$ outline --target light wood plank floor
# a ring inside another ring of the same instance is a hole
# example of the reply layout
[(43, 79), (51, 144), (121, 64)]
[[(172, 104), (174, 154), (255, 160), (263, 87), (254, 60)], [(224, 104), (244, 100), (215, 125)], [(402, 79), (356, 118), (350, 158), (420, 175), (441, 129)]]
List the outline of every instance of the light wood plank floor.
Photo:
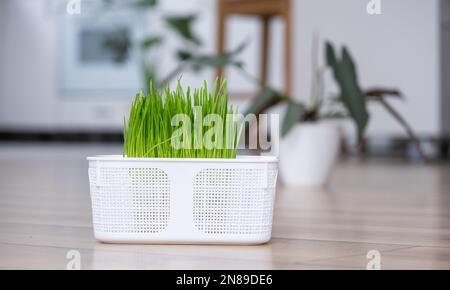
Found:
[(336, 169), (329, 190), (318, 191), (278, 188), (272, 241), (266, 245), (256, 246), (136, 245), (113, 245), (97, 243), (92, 234), (90, 203), (85, 156), (93, 154), (107, 154), (120, 152), (120, 148), (112, 146), (90, 146), (82, 145), (48, 146), (0, 145), (0, 269), (64, 269), (68, 261), (65, 256), (70, 249), (78, 250), (81, 255), (81, 268), (86, 269), (345, 269), (365, 269), (368, 261), (366, 255), (369, 250), (378, 250), (381, 254), (381, 269), (450, 269), (450, 165), (415, 165), (384, 161), (341, 161)]

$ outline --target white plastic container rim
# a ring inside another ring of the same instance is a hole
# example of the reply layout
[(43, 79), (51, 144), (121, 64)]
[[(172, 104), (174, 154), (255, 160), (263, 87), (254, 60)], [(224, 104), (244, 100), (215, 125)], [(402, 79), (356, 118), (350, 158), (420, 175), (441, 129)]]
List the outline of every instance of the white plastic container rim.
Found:
[(264, 155), (239, 155), (235, 158), (131, 158), (125, 157), (121, 155), (95, 155), (97, 156), (87, 157), (87, 161), (114, 161), (147, 162), (168, 162), (203, 163), (278, 163), (278, 157), (274, 156)]

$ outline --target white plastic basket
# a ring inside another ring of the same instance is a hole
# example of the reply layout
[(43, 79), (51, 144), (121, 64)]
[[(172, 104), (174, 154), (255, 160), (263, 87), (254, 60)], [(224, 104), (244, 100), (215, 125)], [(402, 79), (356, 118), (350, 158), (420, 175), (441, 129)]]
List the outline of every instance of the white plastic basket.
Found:
[(89, 158), (89, 176), (93, 215), (94, 232), (96, 239), (105, 242), (128, 243), (189, 243), (252, 244), (264, 243), (270, 240), (272, 227), (273, 209), (278, 168), (278, 158), (269, 156), (241, 156), (235, 159), (196, 159), (124, 158), (120, 156), (98, 156)]

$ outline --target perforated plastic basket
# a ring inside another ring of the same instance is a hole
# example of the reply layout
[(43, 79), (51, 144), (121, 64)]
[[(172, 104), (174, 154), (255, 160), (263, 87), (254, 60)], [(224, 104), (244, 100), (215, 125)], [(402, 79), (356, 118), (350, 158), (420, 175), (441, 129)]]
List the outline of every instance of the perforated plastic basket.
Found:
[(271, 234), (278, 161), (277, 157), (263, 156), (242, 156), (235, 159), (173, 159), (151, 158), (124, 158), (120, 156), (98, 156), (89, 158), (89, 175), (95, 238), (103, 242), (134, 243), (220, 243), (253, 244), (264, 243), (270, 240)]

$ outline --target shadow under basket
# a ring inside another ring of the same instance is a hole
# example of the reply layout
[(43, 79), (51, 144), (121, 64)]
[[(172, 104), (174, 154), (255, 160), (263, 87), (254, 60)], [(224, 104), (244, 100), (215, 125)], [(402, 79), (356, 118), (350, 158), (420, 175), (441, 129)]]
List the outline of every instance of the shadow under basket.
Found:
[(87, 158), (89, 162), (89, 176), (95, 238), (100, 241), (114, 243), (126, 243), (193, 244), (197, 243), (208, 244), (261, 244), (269, 241), (271, 237), (273, 213), (278, 166), (278, 158), (269, 156), (240, 156), (234, 159), (140, 158), (125, 158), (121, 156), (98, 156)]

